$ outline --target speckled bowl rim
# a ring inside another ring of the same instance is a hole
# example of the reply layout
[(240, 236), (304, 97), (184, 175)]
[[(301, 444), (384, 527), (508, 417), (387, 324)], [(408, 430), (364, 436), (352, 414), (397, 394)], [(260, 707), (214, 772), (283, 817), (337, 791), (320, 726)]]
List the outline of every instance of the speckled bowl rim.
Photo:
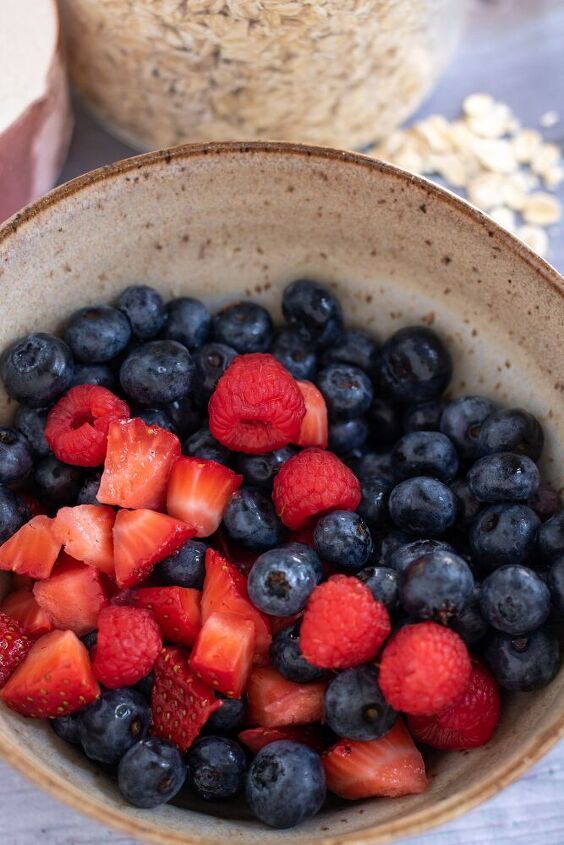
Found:
[[(203, 144), (188, 144), (138, 155), (92, 171), (67, 182), (16, 214), (0, 227), (0, 246), (22, 227), (36, 221), (40, 224), (41, 213), (88, 187), (131, 172), (158, 166), (176, 160), (185, 160), (224, 155), (261, 156), (267, 159), (269, 155), (284, 156), (313, 160), (329, 167), (360, 167), (375, 174), (385, 174), (407, 186), (414, 185), (422, 188), (438, 202), (450, 208), (454, 216), (462, 216), (476, 224), (498, 245), (523, 261), (556, 290), (564, 302), (564, 279), (555, 268), (469, 203), (432, 182), (383, 162), (361, 154), (329, 148), (279, 142), (223, 142)], [(559, 716), (557, 710), (551, 725), (539, 734), (532, 735), (519, 764), (515, 766), (513, 761), (501, 765), (479, 784), (406, 818), (343, 835), (322, 837), (315, 841), (319, 845), (377, 845), (417, 834), (460, 816), (496, 794), (518, 778), (551, 749), (564, 734), (564, 710)], [(27, 778), (77, 811), (125, 833), (161, 845), (198, 845), (208, 840), (200, 836), (161, 830), (158, 826), (127, 816), (90, 797), (31, 755), (24, 752), (9, 737), (0, 737), (0, 756)], [(265, 829), (263, 843), (268, 845), (269, 837)]]

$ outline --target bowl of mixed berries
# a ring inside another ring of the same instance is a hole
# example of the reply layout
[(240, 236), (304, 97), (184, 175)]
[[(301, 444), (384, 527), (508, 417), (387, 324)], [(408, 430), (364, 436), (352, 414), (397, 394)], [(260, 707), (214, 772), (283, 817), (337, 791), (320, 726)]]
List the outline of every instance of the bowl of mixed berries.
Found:
[[(46, 200), (39, 212), (0, 231), (9, 287), (24, 273), (41, 274), (41, 255), (32, 272), (30, 257), (47, 246), (54, 288), (45, 315), (36, 303), (42, 289), (4, 309), (5, 339), (0, 360), (5, 410), (0, 435), (0, 749), (7, 758), (66, 800), (107, 821), (158, 842), (266, 835), (273, 841), (288, 827), (303, 841), (334, 838), (376, 842), (432, 824), (489, 795), (553, 742), (563, 724), (558, 704), (564, 584), (564, 512), (558, 488), (557, 401), (546, 413), (543, 362), (529, 355), (516, 384), (507, 350), (503, 369), (493, 355), (502, 333), (515, 331), (511, 310), (491, 328), (491, 345), (469, 352), (460, 322), (476, 339), (481, 316), (451, 315), (444, 280), (429, 313), (402, 281), (402, 258), (388, 252), (366, 295), (363, 262), (346, 283), (311, 260), (312, 234), (288, 213), (323, 168), (345, 175), (343, 189), (324, 181), (324, 206), (332, 214), (351, 179), (372, 181), (376, 208), (407, 181), (405, 175), (352, 156), (347, 159), (291, 147), (256, 148), (247, 172), (249, 150), (226, 144), (208, 172), (207, 150), (180, 149), (167, 161), (156, 153), (88, 178)], [(180, 286), (173, 282), (186, 223), (164, 215), (156, 241), (140, 251), (159, 259), (142, 277), (132, 257), (140, 228), (129, 216), (117, 245), (83, 259), (86, 241), (76, 237), (61, 263), (59, 245), (72, 209), (84, 238), (92, 209), (111, 227), (115, 201), (125, 210), (134, 199), (111, 195), (115, 183), (130, 192), (151, 181), (133, 213), (140, 218), (167, 193), (195, 217), (199, 201), (216, 228), (197, 227)], [(483, 218), (421, 181), (402, 202), (423, 228), (432, 205), (464, 222), (479, 246), (486, 225), (494, 289), (500, 261), (521, 261), (523, 278), (534, 272), (557, 321), (564, 311), (558, 279)], [(278, 185), (303, 170), (303, 185), (288, 191), (276, 214), (314, 266), (307, 273), (294, 256), (283, 269), (285, 239), (269, 232), (267, 215), (238, 193), (226, 200), (225, 223), (217, 206), (221, 183), (236, 165), (249, 197), (267, 193), (264, 167)], [(229, 254), (227, 230), (237, 217), (245, 252), (257, 250), (263, 275), (271, 252), (272, 278), (248, 288), (217, 278), (217, 258)], [(205, 182), (204, 200), (183, 199), (178, 180)], [(523, 379), (528, 366), (538, 373), (538, 394), (525, 403)], [(475, 248), (468, 232), (447, 247), (455, 255)], [(497, 385), (489, 390), (478, 365), (488, 355)], [(403, 217), (399, 210), (380, 214), (391, 232)], [(331, 228), (311, 222), (323, 247)], [(343, 217), (342, 228), (353, 244), (359, 232)], [(393, 301), (405, 302), (403, 310), (378, 316)], [(34, 744), (43, 758), (28, 771)], [(451, 274), (449, 253), (436, 274)], [(77, 274), (71, 292), (64, 275)]]

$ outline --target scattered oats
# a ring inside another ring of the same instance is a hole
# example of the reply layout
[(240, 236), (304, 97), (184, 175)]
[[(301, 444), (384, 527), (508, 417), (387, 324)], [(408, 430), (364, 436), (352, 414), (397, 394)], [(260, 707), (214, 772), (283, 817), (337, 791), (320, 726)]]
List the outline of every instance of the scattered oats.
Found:
[(425, 172), (422, 166), (422, 158), (415, 151), (409, 150), (401, 151), (394, 157), (393, 162), (396, 166), (405, 170), (416, 173), (420, 173)]
[(526, 225), (519, 228), (517, 232), (518, 237), (522, 240), (534, 251), (541, 256), (545, 256), (548, 250), (548, 237), (544, 229), (537, 226), (530, 225)]
[(516, 160), (521, 164), (530, 163), (534, 156), (538, 151), (542, 145), (542, 137), (540, 133), (533, 129), (524, 129), (517, 134), (513, 140), (513, 149)]
[(439, 173), (447, 182), (456, 187), (466, 187), (468, 180), (468, 166), (462, 157), (452, 154), (435, 158), (434, 167), (435, 171)]
[(499, 225), (511, 232), (516, 231), (516, 220), (514, 212), (510, 209), (504, 206), (498, 206), (489, 212), (490, 217)]
[(476, 154), (480, 162), (485, 169), (495, 172), (502, 173), (510, 173), (517, 169), (517, 164), (511, 143), (507, 140), (499, 139), (484, 139), (480, 138), (476, 143)]
[(558, 112), (551, 110), (544, 113), (541, 117), (539, 121), (540, 125), (544, 128), (550, 128), (554, 126), (558, 123), (560, 118)]
[(502, 103), (494, 103), (490, 110), (478, 115), (468, 117), (466, 122), (471, 131), (478, 136), (486, 138), (499, 138), (507, 133), (512, 122), (513, 117), (508, 106)]
[(564, 180), (564, 169), (561, 165), (556, 165), (543, 173), (543, 179), (546, 187), (551, 190), (555, 190)]
[(469, 183), (467, 187), (468, 199), (475, 205), (487, 211), (499, 205), (501, 197), (503, 196), (503, 177), (495, 173), (482, 173)]
[(461, 119), (452, 123), (449, 131), (451, 142), (458, 151), (465, 153), (474, 157), (475, 153), (476, 137), (470, 130), (466, 122)]
[(448, 122), (442, 115), (433, 115), (412, 127), (413, 132), (420, 136), (427, 142), (429, 149), (433, 152), (449, 152), (452, 148), (452, 144), (450, 139), (449, 126)]
[(502, 189), (503, 203), (514, 211), (521, 211), (524, 205), (527, 196), (528, 184), (527, 175), (522, 171), (517, 171), (513, 174), (509, 174), (507, 178), (503, 180)]
[(542, 176), (553, 167), (559, 164), (561, 159), (560, 148), (555, 144), (542, 144), (531, 161), (531, 168), (534, 173)]
[(561, 219), (562, 213), (562, 208), (560, 203), (557, 198), (547, 193), (540, 192), (529, 195), (526, 199), (522, 212), (523, 219), (528, 223), (543, 226), (547, 226), (557, 222)]
[(495, 105), (495, 101), (490, 95), (482, 93), (476, 93), (466, 97), (463, 103), (463, 112), (469, 117), (475, 117), (491, 111)]

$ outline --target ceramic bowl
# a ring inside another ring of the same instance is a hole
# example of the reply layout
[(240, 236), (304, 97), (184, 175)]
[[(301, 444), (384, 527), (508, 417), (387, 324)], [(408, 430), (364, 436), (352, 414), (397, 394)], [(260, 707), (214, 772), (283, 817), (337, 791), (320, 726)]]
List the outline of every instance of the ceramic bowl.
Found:
[[(341, 295), (348, 321), (384, 337), (399, 326), (422, 322), (433, 326), (448, 342), (456, 360), (453, 393), (480, 391), (503, 403), (528, 407), (543, 421), (547, 435), (543, 472), (560, 486), (564, 461), (564, 282), (557, 272), (478, 211), (428, 182), (360, 155), (290, 145), (234, 144), (183, 147), (134, 158), (84, 176), (60, 188), (12, 219), (0, 231), (0, 346), (31, 330), (58, 330), (71, 311), (85, 304), (111, 300), (127, 284), (147, 281), (168, 296), (196, 295), (215, 307), (229, 300), (251, 297), (278, 314), (282, 286), (302, 274), (326, 281)], [(146, 812), (124, 805), (112, 781), (54, 735), (50, 727), (0, 709), (0, 754), (36, 783), (76, 809), (139, 838), (164, 845), (214, 845), (231, 840), (241, 845), (299, 843), (374, 845), (419, 832), (455, 816), (493, 795), (522, 773), (564, 734), (564, 674), (562, 670), (554, 682), (541, 692), (506, 697), (501, 725), (489, 745), (473, 752), (439, 755), (429, 760), (430, 788), (425, 794), (399, 799), (336, 804), (294, 831), (273, 831), (248, 818), (238, 806), (220, 817), (170, 805)], [(10, 420), (15, 408), (3, 393), (0, 397), (0, 420)]]

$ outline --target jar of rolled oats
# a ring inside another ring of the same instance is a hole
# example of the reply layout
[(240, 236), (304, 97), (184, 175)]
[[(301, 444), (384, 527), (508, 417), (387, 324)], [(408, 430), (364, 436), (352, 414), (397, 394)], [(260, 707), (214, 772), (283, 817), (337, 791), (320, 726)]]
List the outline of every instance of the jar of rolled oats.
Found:
[(139, 149), (157, 148), (187, 141), (238, 139), (275, 139), (360, 148), (386, 135), (415, 109), (445, 67), (458, 39), (465, 0), (61, 0), (69, 63), (74, 83), (94, 112), (117, 135)]

